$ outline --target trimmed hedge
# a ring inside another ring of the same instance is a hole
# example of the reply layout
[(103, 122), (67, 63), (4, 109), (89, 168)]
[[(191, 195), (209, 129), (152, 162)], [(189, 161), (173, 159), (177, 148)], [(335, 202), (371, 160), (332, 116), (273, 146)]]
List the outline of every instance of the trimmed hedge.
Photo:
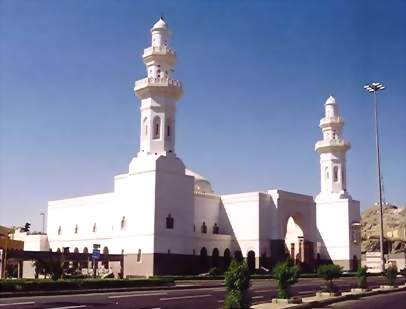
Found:
[(121, 280), (117, 279), (89, 279), (83, 280), (79, 279), (65, 280), (61, 280), (55, 281), (46, 279), (28, 280), (0, 280), (0, 291), (3, 292), (32, 291), (46, 291), (67, 290), (90, 289), (118, 288), (133, 287), (149, 287), (173, 285), (174, 281), (169, 278), (152, 278), (150, 279), (125, 279)]

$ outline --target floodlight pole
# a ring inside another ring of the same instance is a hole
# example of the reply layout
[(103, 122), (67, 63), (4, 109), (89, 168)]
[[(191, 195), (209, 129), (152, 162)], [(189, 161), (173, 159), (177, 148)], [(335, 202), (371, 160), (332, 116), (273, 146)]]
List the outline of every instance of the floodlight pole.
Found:
[(384, 241), (383, 236), (384, 232), (383, 225), (383, 214), (382, 187), (381, 169), (380, 162), (380, 150), (379, 137), (378, 108), (377, 104), (376, 91), (373, 92), (374, 99), (374, 103), (375, 125), (376, 148), (377, 160), (378, 183), (379, 191), (379, 197), (380, 219), (380, 238), (381, 258), (381, 270), (383, 273), (385, 269), (384, 248)]
[(373, 92), (374, 109), (375, 129), (376, 152), (377, 168), (378, 177), (379, 199), (379, 204), (380, 218), (379, 216), (380, 224), (380, 260), (381, 272), (385, 271), (384, 246), (384, 237), (383, 218), (382, 183), (381, 171), (380, 156), (379, 131), (378, 112), (377, 97), (376, 92), (384, 89), (385, 87), (380, 83), (375, 82), (363, 87), (369, 92)]

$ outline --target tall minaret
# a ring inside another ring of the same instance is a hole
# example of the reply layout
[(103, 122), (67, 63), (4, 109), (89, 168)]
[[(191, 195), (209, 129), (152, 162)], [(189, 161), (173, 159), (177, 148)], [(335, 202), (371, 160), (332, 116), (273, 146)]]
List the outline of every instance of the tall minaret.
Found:
[(315, 144), (315, 149), (320, 155), (321, 181), (321, 193), (315, 198), (316, 206), (316, 223), (319, 236), (316, 252), (323, 261), (328, 262), (333, 262), (342, 266), (347, 270), (356, 270), (359, 264), (361, 248), (360, 243), (360, 205), (359, 201), (355, 200), (347, 193), (346, 172), (346, 153), (350, 147), (350, 143), (344, 140), (342, 136), (342, 130), (344, 125), (344, 121), (339, 115), (338, 107), (334, 98), (331, 95), (326, 101), (324, 105), (325, 109), (325, 115), (320, 121), (320, 126), (324, 138)]
[(338, 107), (334, 97), (330, 96), (325, 103), (325, 117), (321, 119), (319, 127), (322, 129), (323, 139), (315, 144), (315, 149), (320, 155), (321, 181), (321, 192), (317, 198), (332, 196), (339, 197), (348, 197), (346, 185), (346, 152), (350, 147), (350, 143), (346, 141), (342, 138), (342, 130), (344, 125), (344, 121), (339, 115)]
[(141, 105), (140, 109), (141, 113), (140, 148), (139, 155), (167, 155), (175, 152), (175, 122), (176, 102), (181, 96), (183, 92), (181, 82), (170, 78), (176, 62), (176, 54), (174, 50), (169, 47), (170, 31), (164, 20), (161, 17), (154, 25), (151, 30), (152, 38), (151, 47), (144, 49), (143, 58), (147, 71), (147, 77), (136, 81), (134, 90), (136, 95), (141, 101)]

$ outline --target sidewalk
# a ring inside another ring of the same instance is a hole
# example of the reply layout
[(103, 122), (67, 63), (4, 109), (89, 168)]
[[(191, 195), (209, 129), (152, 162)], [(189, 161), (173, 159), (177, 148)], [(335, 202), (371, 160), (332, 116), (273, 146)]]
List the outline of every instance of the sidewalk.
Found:
[(42, 291), (32, 291), (10, 292), (0, 292), (0, 298), (24, 297), (39, 296), (66, 295), (90, 294), (103, 293), (121, 292), (144, 291), (150, 291), (173, 290), (193, 289), (210, 288), (214, 288), (223, 287), (225, 284), (210, 284), (204, 285), (186, 284), (183, 282), (179, 284), (162, 286), (136, 287), (114, 288), (92, 289), (64, 290)]

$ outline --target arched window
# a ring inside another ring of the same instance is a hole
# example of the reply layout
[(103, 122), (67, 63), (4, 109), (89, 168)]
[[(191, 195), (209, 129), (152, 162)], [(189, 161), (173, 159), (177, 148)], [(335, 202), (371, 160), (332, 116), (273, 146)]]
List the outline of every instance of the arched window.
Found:
[(216, 222), (213, 227), (213, 234), (219, 234), (219, 227)]
[(153, 135), (153, 139), (159, 139), (160, 137), (160, 132), (161, 120), (159, 116), (155, 116), (153, 122), (153, 131), (154, 129)]
[(149, 136), (148, 135), (148, 119), (146, 116), (143, 120), (143, 132), (145, 137)]
[(333, 170), (333, 176), (334, 182), (337, 182), (338, 180), (338, 168), (336, 165)]
[(97, 226), (95, 222), (93, 225), (92, 231), (94, 234), (97, 230)]
[(109, 254), (109, 250), (107, 246), (106, 245), (103, 249), (102, 253), (103, 255), (107, 255), (107, 257), (103, 257), (103, 261), (102, 264), (106, 270), (107, 268), (108, 270), (109, 264), (108, 256)]
[(201, 228), (201, 233), (202, 233), (206, 234), (207, 232), (207, 227), (205, 223), (206, 222), (203, 222)]
[(126, 218), (127, 217), (123, 216), (121, 222), (121, 230), (124, 230), (126, 227)]
[(76, 224), (75, 226), (74, 233), (77, 234), (78, 232), (78, 225)]
[(212, 252), (212, 267), (216, 267), (216, 269), (219, 265), (219, 250), (216, 248), (214, 248)]
[(79, 253), (79, 249), (76, 247), (75, 246), (73, 253)]
[(138, 249), (137, 258), (137, 262), (140, 263), (141, 262), (142, 254), (141, 249)]
[(86, 247), (83, 248), (83, 253), (88, 254), (88, 248)]
[(166, 219), (166, 228), (169, 229), (173, 229), (174, 227), (174, 218), (170, 215), (172, 214), (168, 214), (167, 218)]
[(224, 269), (227, 270), (230, 264), (231, 260), (231, 253), (229, 249), (228, 248), (226, 249), (225, 250), (223, 255), (224, 259)]
[(59, 224), (58, 231), (58, 235), (61, 235), (62, 234), (62, 230), (60, 225)]
[(166, 135), (169, 139), (170, 138), (172, 133), (171, 130), (171, 120), (172, 119), (168, 118), (166, 120)]

